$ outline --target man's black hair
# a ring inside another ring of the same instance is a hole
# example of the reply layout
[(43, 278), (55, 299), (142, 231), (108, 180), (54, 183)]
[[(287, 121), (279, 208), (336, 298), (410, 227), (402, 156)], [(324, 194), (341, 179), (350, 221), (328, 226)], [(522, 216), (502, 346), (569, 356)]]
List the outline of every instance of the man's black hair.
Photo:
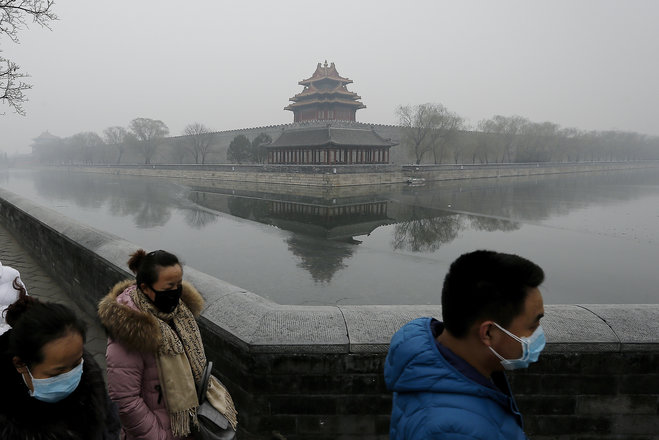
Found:
[(544, 281), (544, 272), (538, 265), (520, 256), (485, 250), (478, 250), (461, 256), (452, 263), (444, 281), (442, 292), (442, 311), (445, 328), (454, 336), (458, 338), (464, 337), (473, 323), (479, 320), (493, 320), (505, 328), (523, 311), (524, 302), (530, 289), (538, 287)]

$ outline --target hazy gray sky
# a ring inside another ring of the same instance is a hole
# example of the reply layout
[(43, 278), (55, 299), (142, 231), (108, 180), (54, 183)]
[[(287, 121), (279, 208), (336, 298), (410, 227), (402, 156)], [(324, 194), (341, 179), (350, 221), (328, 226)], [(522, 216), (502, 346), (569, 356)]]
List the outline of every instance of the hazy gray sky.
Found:
[(125, 126), (135, 117), (159, 118), (169, 126), (171, 135), (179, 135), (187, 124), (201, 121), (214, 131), (291, 122), (293, 113), (283, 110), (289, 98), (303, 89), (296, 82), (311, 76), (318, 61), (335, 62), (340, 74), (355, 81), (349, 89), (358, 93), (367, 108), (357, 112), (358, 121), (394, 124), (396, 105), (440, 102), (474, 124), (495, 114), (524, 116), (534, 121), (551, 121), (568, 128), (629, 130), (659, 135), (656, 118), (659, 96), (659, 1), (648, 0), (446, 1), (335, 0), (328, 2), (254, 0), (235, 1), (201, 0), (185, 2), (165, 0), (57, 0), (55, 10), (60, 19), (52, 24), (52, 32), (33, 25), (21, 34), (21, 45), (0, 39), (3, 55), (14, 60), (32, 77), (26, 118), (13, 114), (7, 106), (0, 106), (0, 151), (29, 153), (31, 140), (45, 130), (62, 137), (85, 131), (101, 132), (109, 126)]

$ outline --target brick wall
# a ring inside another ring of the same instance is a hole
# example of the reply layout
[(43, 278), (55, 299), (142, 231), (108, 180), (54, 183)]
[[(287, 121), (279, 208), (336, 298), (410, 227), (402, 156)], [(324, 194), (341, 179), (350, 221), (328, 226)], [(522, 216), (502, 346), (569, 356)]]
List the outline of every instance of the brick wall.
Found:
[(280, 185), (315, 186), (328, 188), (403, 183), (410, 177), (419, 177), (431, 181), (490, 178), (569, 173), (578, 173), (611, 170), (657, 167), (659, 163), (652, 161), (634, 162), (570, 163), (522, 164), (454, 165), (409, 165), (405, 166), (389, 165), (347, 165), (325, 166), (299, 165), (139, 165), (80, 167), (68, 167), (74, 171), (114, 174), (121, 174), (188, 179), (200, 179), (208, 181), (226, 181), (260, 183), (266, 183)]
[(533, 440), (558, 439), (659, 439), (659, 354), (656, 349), (652, 351), (564, 353), (553, 353), (542, 356), (541, 361), (527, 371), (517, 372), (511, 375), (511, 380), (520, 408), (525, 416), (526, 428), (529, 435)]
[[(275, 431), (289, 440), (315, 439), (387, 439), (392, 394), (386, 390), (382, 376), (385, 354), (253, 354), (247, 358), (208, 333), (203, 334), (210, 355), (215, 361), (242, 412), (241, 421), (245, 429), (240, 438), (269, 438)], [(532, 440), (611, 440), (615, 439), (646, 440), (659, 438), (659, 348), (648, 351), (617, 353), (595, 352), (549, 353), (542, 355), (541, 360), (526, 371), (518, 371), (508, 374), (524, 418), (526, 431)]]

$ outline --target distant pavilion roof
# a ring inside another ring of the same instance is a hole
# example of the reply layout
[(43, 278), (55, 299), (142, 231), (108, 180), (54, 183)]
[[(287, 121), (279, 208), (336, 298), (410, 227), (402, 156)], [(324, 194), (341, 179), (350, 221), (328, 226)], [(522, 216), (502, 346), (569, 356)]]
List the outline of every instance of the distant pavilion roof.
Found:
[(342, 146), (391, 147), (397, 144), (383, 138), (371, 129), (345, 128), (339, 127), (327, 126), (325, 127), (315, 127), (299, 129), (285, 130), (279, 138), (267, 146), (268, 148), (287, 147), (305, 147)]
[(314, 82), (324, 79), (331, 79), (339, 82), (343, 84), (343, 85), (352, 83), (353, 81), (347, 78), (341, 77), (338, 73), (333, 62), (328, 66), (327, 62), (326, 60), (324, 64), (318, 63), (315, 71), (311, 77), (298, 82), (299, 85), (309, 85)]
[(302, 107), (311, 106), (315, 106), (321, 104), (342, 104), (349, 107), (354, 107), (358, 109), (366, 108), (366, 106), (360, 102), (337, 98), (335, 97), (325, 97), (322, 99), (318, 98), (293, 103), (284, 108), (286, 110), (290, 110), (297, 109)]
[(355, 111), (366, 107), (363, 103), (358, 100), (362, 98), (357, 94), (348, 90), (346, 85), (352, 83), (353, 81), (338, 74), (334, 63), (330, 63), (329, 67), (326, 60), (324, 64), (318, 63), (315, 71), (311, 77), (303, 80), (297, 83), (304, 86), (303, 91), (288, 99), (293, 102), (283, 109), (296, 112), (303, 108), (323, 106), (321, 109), (334, 106), (341, 106), (351, 108)]
[(361, 99), (361, 97), (355, 93), (347, 90), (345, 86), (337, 84), (335, 88), (327, 88), (321, 89), (316, 87), (316, 86), (312, 84), (308, 86), (302, 91), (289, 99), (292, 101), (297, 101), (308, 97), (317, 95), (330, 96), (335, 94), (339, 95), (343, 95), (351, 99)]
[(42, 141), (59, 140), (60, 138), (56, 136), (51, 134), (47, 129), (46, 131), (42, 132), (39, 136), (33, 139), (33, 141)]

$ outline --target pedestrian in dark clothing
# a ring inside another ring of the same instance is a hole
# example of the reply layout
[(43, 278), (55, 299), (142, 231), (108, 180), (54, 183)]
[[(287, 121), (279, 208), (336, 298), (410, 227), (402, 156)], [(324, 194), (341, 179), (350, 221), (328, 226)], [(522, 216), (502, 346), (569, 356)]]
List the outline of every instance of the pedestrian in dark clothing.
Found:
[(0, 336), (0, 439), (28, 440), (115, 440), (119, 438), (120, 426), (117, 409), (109, 398), (104, 382), (102, 371), (91, 355), (83, 349), (86, 330), (85, 325), (71, 310), (60, 304), (41, 302), (32, 297), (23, 295), (7, 309), (6, 318), (12, 329)]

